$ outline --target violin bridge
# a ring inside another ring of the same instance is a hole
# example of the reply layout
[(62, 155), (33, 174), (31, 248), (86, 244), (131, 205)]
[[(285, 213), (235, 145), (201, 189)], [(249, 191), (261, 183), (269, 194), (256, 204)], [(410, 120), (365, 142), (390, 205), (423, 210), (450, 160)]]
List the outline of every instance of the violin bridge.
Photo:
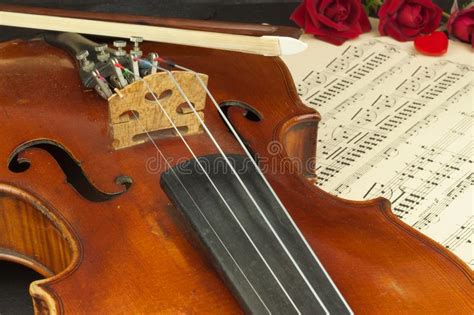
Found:
[[(109, 111), (109, 132), (112, 138), (112, 147), (117, 150), (143, 143), (151, 139), (157, 139), (176, 135), (176, 131), (168, 118), (163, 112), (162, 107), (176, 126), (180, 133), (184, 135), (190, 135), (202, 132), (200, 123), (182, 94), (177, 87), (178, 84), (201, 118), (204, 119), (204, 110), (206, 99), (206, 93), (194, 73), (179, 71), (172, 71), (176, 84), (168, 73), (162, 72), (149, 75), (126, 86), (108, 99)], [(208, 76), (199, 74), (203, 82), (207, 85)]]

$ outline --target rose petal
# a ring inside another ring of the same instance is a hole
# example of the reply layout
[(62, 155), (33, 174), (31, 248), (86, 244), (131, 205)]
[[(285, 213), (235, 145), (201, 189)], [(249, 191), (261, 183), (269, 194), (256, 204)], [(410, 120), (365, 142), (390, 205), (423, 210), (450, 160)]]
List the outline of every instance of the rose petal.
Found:
[(437, 29), (441, 21), (442, 17), (442, 10), (438, 8), (438, 10), (431, 11), (431, 17), (429, 20), (427, 17), (427, 21), (425, 25), (421, 31), (421, 33), (426, 34), (431, 33)]
[(303, 28), (305, 25), (306, 16), (306, 12), (304, 4), (302, 3), (294, 10), (290, 17), (290, 19), (296, 23), (299, 27)]
[(452, 26), (453, 34), (460, 40), (468, 42), (472, 33), (472, 26), (474, 25), (474, 21), (470, 19), (467, 17), (461, 16), (454, 22)]
[(406, 41), (411, 40), (420, 34), (432, 33), (439, 25), (442, 15), (442, 10), (430, 0), (386, 0), (382, 5), (378, 12), (379, 20), (379, 31), (381, 35), (388, 35), (399, 41)]
[(319, 35), (315, 35), (315, 37), (321, 40), (328, 42), (332, 44), (337, 45), (339, 46), (343, 44), (347, 39), (338, 37), (336, 36), (329, 36)]
[[(313, 23), (317, 23), (319, 14), (317, 7), (318, 3), (319, 3), (318, 0), (313, 1), (309, 0), (305, 0), (305, 8), (308, 14), (308, 15)], [(331, 0), (324, 0), (327, 1), (333, 1)]]
[(345, 23), (337, 23), (331, 20), (327, 17), (322, 15), (318, 15), (318, 18), (320, 22), (324, 24), (328, 27), (332, 28), (337, 31), (339, 32), (346, 31), (350, 29), (350, 25), (346, 25)]
[(382, 35), (386, 35), (385, 31), (386, 25), (386, 24), (388, 20), (387, 16), (388, 4), (390, 1), (391, 0), (386, 0), (385, 4), (380, 8), (378, 14), (379, 20), (379, 24), (378, 29), (380, 34)]
[(470, 43), (474, 48), (474, 7), (469, 7), (469, 8), (459, 11), (454, 12), (450, 17), (447, 24), (448, 28), (448, 32), (453, 36), (457, 38), (462, 41)]
[[(361, 7), (360, 3), (354, 2), (355, 3), (349, 2), (346, 4), (350, 4), (350, 14), (346, 20), (337, 22), (331, 19), (325, 15), (321, 13), (317, 15), (319, 21), (329, 27), (333, 28), (339, 32), (351, 32), (352, 26), (358, 26), (357, 24), (359, 17), (361, 13)], [(337, 0), (331, 0), (334, 1), (339, 1)], [(359, 33), (360, 35), (360, 30)]]
[(318, 38), (332, 43), (338, 45), (342, 44), (345, 40), (357, 37), (359, 35), (370, 30), (370, 24), (367, 16), (363, 8), (360, 0), (305, 0), (302, 4), (298, 6), (292, 14), (290, 18), (301, 27), (304, 27), (305, 31), (314, 35)]
[(332, 0), (319, 0), (321, 1), (316, 0), (314, 1), (316, 10), (318, 13), (322, 13), (331, 5), (336, 1)]
[[(357, 0), (347, 0), (348, 10), (348, 15), (346, 19), (345, 20), (345, 24), (352, 25), (358, 22), (359, 18), (361, 14), (365, 14), (365, 12), (362, 7), (361, 2)], [(344, 0), (340, 0), (338, 1), (342, 1)]]
[(333, 4), (329, 6), (322, 12), (319, 13), (321, 13), (325, 16), (326, 16), (330, 19), (335, 22), (343, 21), (347, 21), (347, 20), (350, 15), (351, 11), (351, 7), (348, 3), (340, 4), (339, 1), (335, 0)]
[(407, 5), (402, 6), (400, 10), (397, 15), (397, 22), (402, 26), (404, 26), (412, 28), (419, 28), (420, 26), (423, 22), (423, 18), (424, 18), (421, 13), (422, 9), (423, 8), (419, 5), (411, 5), (405, 4)]
[(447, 28), (449, 33), (451, 34), (452, 32), (452, 25), (453, 23), (456, 19), (458, 15), (459, 11), (456, 11), (452, 13), (449, 18), (447, 24)]
[(411, 40), (411, 38), (409, 38), (404, 34), (401, 32), (399, 26), (395, 25), (392, 23), (387, 23), (384, 29), (385, 35), (387, 35), (399, 41), (403, 41), (402, 42)]
[(394, 0), (388, 0), (383, 2), (383, 6), (387, 7), (386, 8), (386, 13), (384, 14), (392, 15), (396, 14), (400, 8), (404, 3), (404, 1)]
[(359, 24), (363, 33), (369, 32), (371, 29), (371, 25), (367, 15), (365, 13), (361, 13), (359, 17)]
[(420, 5), (425, 8), (433, 10), (438, 9), (440, 8), (438, 6), (434, 4), (432, 0), (410, 0), (410, 3), (415, 3)]
[(402, 26), (398, 26), (400, 33), (406, 36), (408, 40), (409, 39), (413, 39), (417, 36), (421, 34), (421, 30), (417, 28), (413, 28)]

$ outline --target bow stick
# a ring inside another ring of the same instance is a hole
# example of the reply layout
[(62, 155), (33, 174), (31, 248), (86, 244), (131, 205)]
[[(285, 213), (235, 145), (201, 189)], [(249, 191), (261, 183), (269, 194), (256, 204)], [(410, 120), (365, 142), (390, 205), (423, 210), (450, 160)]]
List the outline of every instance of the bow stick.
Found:
[[(300, 32), (288, 27), (276, 27), (268, 25), (257, 25), (204, 21), (198, 22), (182, 19), (173, 19), (145, 17), (59, 10), (55, 9), (36, 8), (0, 5), (0, 25), (7, 26), (47, 30), (51, 31), (70, 32), (93, 35), (126, 38), (133, 36), (141, 36), (144, 40), (159, 42), (226, 50), (270, 56), (275, 56), (295, 54), (305, 50), (308, 45), (293, 37), (298, 37)], [(279, 36), (280, 32), (284, 36)]]

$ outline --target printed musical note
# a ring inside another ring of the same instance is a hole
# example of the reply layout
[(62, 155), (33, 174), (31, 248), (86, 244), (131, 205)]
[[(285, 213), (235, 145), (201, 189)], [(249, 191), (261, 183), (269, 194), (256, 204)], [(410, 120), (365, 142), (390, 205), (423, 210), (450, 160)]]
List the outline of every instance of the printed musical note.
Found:
[(464, 223), (442, 243), (446, 248), (454, 250), (462, 245), (466, 245), (470, 247), (473, 241), (474, 220), (474, 216), (472, 216)]
[(413, 225), (416, 229), (422, 230), (428, 227), (430, 224), (439, 222), (441, 214), (449, 207), (451, 203), (461, 196), (469, 188), (474, 186), (474, 172), (469, 172), (454, 184), (450, 186), (444, 191), (442, 199), (435, 198), (433, 202), (427, 207), (428, 208), (419, 214), (418, 219)]
[(472, 196), (474, 191), (472, 127), (473, 123), (472, 103), (474, 86), (472, 61), (461, 63), (457, 60), (435, 59), (419, 56), (397, 44), (387, 43), (380, 39), (371, 39), (332, 49), (327, 59), (311, 66), (311, 70), (301, 77), (297, 86), (306, 84), (309, 88), (302, 96), (305, 103), (321, 112), (322, 120), (319, 125), (316, 165), (318, 181), (317, 185), (327, 191), (348, 199), (369, 199), (381, 196), (391, 200), (393, 212), (402, 220), (436, 240), (470, 264), (474, 262), (472, 255)]

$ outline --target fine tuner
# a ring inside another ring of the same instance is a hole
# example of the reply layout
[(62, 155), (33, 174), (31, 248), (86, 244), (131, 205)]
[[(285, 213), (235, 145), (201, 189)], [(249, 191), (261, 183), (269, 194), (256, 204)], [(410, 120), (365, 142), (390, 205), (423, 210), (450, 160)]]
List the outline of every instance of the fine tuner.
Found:
[[(147, 57), (142, 59), (143, 51), (139, 48), (144, 38), (137, 36), (131, 36), (130, 41), (134, 45), (127, 54), (126, 50), (127, 42), (123, 40), (114, 40), (113, 45), (114, 49), (109, 48), (107, 44), (103, 43), (94, 45), (79, 35), (75, 34), (47, 34), (46, 39), (52, 41), (60, 41), (74, 39), (88, 42), (85, 49), (79, 51), (75, 56), (79, 63), (79, 70), (81, 73), (81, 80), (86, 88), (93, 88), (99, 95), (105, 99), (109, 99), (114, 93), (115, 89), (121, 90), (131, 83), (148, 75), (156, 73), (159, 62), (159, 55), (156, 53), (150, 53)], [(91, 55), (92, 51), (91, 46), (95, 54)]]
[(130, 41), (134, 43), (134, 46), (131, 52), (132, 53), (139, 57), (141, 57), (143, 53), (140, 49), (139, 47), (139, 43), (143, 42), (143, 38), (141, 37), (136, 36), (132, 36), (130, 39)]
[(198, 122), (190, 118), (190, 111), (182, 108), (183, 100), (183, 95), (189, 95), (188, 101), (192, 104), (197, 114), (203, 119), (206, 96), (207, 76), (203, 74), (198, 74), (167, 60), (161, 59), (157, 52), (151, 52), (144, 58), (140, 45), (143, 41), (142, 37), (134, 36), (129, 39), (133, 45), (127, 52), (127, 42), (123, 40), (115, 40), (112, 44), (114, 48), (110, 48), (106, 43), (97, 44), (78, 34), (70, 33), (50, 33), (44, 35), (45, 40), (51, 44), (63, 48), (75, 57), (78, 63), (77, 67), (82, 84), (87, 89), (93, 89), (104, 99), (108, 101), (109, 125), (109, 133), (112, 138), (112, 147), (117, 150), (142, 143), (147, 139), (140, 137), (148, 132), (164, 133), (172, 127), (166, 117), (157, 118), (146, 114), (155, 111), (158, 103), (170, 112), (175, 125), (179, 128), (186, 130), (185, 135), (196, 134), (202, 132)]
[(126, 46), (126, 42), (122, 40), (117, 40), (113, 42), (114, 47), (118, 48), (117, 49), (116, 53), (115, 51), (115, 56), (120, 57), (124, 56), (126, 55), (126, 51), (122, 48), (125, 48)]
[(106, 44), (100, 44), (94, 48), (97, 54), (97, 59), (101, 62), (106, 62), (108, 61), (110, 57), (110, 53), (107, 53), (106, 50), (108, 47), (108, 45)]

